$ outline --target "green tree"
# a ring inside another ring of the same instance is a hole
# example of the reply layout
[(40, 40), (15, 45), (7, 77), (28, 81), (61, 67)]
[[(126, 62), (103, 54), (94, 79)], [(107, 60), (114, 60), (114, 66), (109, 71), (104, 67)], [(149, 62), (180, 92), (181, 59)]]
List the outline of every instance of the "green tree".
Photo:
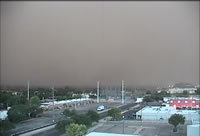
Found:
[(74, 110), (65, 109), (63, 113), (64, 115), (69, 117), (73, 116), (77, 114), (76, 111), (77, 110), (72, 109)]
[(0, 120), (0, 134), (4, 135), (3, 134), (3, 133), (11, 129), (15, 128), (15, 125), (12, 123), (7, 119), (5, 120)]
[(108, 111), (108, 116), (111, 116), (113, 119), (117, 119), (121, 117), (121, 112), (120, 108), (115, 107), (113, 108), (112, 109)]
[(153, 100), (151, 96), (145, 96), (143, 100), (145, 102), (153, 102)]
[(2, 104), (3, 108), (5, 108), (6, 109), (8, 105), (8, 101), (10, 98), (11, 96), (12, 98), (12, 94), (9, 92), (1, 92), (0, 90), (0, 103)]
[(188, 91), (184, 90), (183, 93), (183, 95), (188, 96), (189, 95)]
[(22, 104), (26, 104), (27, 102), (27, 101), (23, 94), (21, 93), (17, 93), (19, 94), (14, 95), (10, 92), (0, 92), (0, 102), (3, 106), (3, 108), (7, 108), (7, 106), (10, 106)]
[(11, 122), (15, 122), (16, 123), (21, 121), (24, 120), (28, 119), (28, 117), (29, 107), (26, 105), (21, 105), (23, 104), (19, 105), (15, 105), (9, 109), (7, 115), (8, 113), (8, 118)]
[(82, 124), (88, 126), (86, 127), (90, 127), (92, 125), (92, 121), (91, 121), (90, 117), (84, 114), (79, 114), (81, 115), (75, 115), (71, 117), (74, 121), (74, 123), (78, 124)]
[(41, 102), (40, 101), (39, 97), (38, 96), (35, 96), (31, 97), (30, 101), (30, 105), (35, 107), (39, 107)]
[(66, 127), (66, 135), (69, 136), (82, 136), (86, 134), (87, 132), (87, 127), (85, 125), (79, 124), (81, 125), (77, 124), (71, 123), (73, 124), (71, 124), (67, 126)]
[(36, 117), (43, 112), (43, 109), (39, 107), (31, 106), (29, 106), (29, 111), (28, 109), (29, 113), (29, 117), (34, 117), (32, 118)]
[(200, 87), (198, 87), (196, 91), (195, 91), (197, 95), (200, 95)]
[(92, 122), (98, 122), (100, 118), (99, 114), (95, 111), (91, 110), (89, 110), (87, 114), (87, 116), (89, 116), (91, 118)]
[(69, 125), (74, 122), (72, 119), (68, 118), (69, 119), (62, 120), (57, 122), (55, 128), (63, 132), (65, 131), (65, 126)]
[(151, 94), (151, 91), (147, 91), (146, 94)]
[(174, 126), (173, 131), (176, 132), (177, 132), (177, 126), (180, 124), (184, 124), (185, 122), (185, 117), (183, 115), (179, 114), (174, 114), (168, 119), (168, 123), (173, 125)]
[(29, 107), (29, 116), (32, 117), (38, 117), (36, 116), (44, 111), (39, 107), (41, 102), (40, 101), (39, 97), (37, 96), (33, 96), (32, 98), (31, 96)]

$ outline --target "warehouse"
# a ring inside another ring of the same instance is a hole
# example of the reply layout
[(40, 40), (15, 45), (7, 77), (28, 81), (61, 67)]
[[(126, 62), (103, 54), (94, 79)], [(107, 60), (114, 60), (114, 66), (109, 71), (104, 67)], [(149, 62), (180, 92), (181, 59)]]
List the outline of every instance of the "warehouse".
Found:
[(137, 112), (136, 113), (136, 119), (149, 120), (168, 120), (168, 117), (169, 119), (171, 115), (176, 114), (180, 114), (184, 116), (185, 116), (187, 122), (188, 121), (192, 121), (199, 120), (200, 114), (198, 110), (176, 110), (176, 108), (174, 107), (168, 107), (170, 106), (164, 107), (154, 106), (150, 107), (152, 106), (147, 106)]

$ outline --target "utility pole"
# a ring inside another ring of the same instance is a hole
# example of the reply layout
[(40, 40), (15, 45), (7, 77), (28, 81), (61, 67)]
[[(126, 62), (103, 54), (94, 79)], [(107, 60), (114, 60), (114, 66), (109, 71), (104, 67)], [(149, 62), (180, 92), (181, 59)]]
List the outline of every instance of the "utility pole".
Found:
[(124, 116), (122, 116), (123, 118), (123, 135), (124, 133), (124, 126), (125, 128), (124, 123)]
[(122, 104), (124, 104), (124, 80), (122, 80)]
[(28, 80), (27, 93), (27, 99), (29, 102), (29, 80)]
[(97, 103), (99, 103), (99, 81), (97, 81)]
[(55, 120), (54, 119), (54, 87), (52, 88), (52, 92), (53, 104), (53, 124)]

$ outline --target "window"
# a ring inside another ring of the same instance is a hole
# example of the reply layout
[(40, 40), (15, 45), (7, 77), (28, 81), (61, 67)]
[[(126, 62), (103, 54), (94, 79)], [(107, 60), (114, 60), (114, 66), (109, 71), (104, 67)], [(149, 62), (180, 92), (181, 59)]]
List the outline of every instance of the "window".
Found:
[(185, 103), (188, 103), (187, 99), (186, 101), (185, 99)]
[(176, 101), (179, 103), (180, 103), (180, 100)]
[(169, 101), (172, 103), (173, 103), (173, 100)]
[(194, 99), (192, 102), (193, 103), (195, 103)]

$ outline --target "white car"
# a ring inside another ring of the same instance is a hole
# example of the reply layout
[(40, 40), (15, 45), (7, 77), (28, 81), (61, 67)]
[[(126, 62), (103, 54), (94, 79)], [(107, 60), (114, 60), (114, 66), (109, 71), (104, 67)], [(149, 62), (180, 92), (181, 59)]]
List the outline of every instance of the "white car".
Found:
[(97, 106), (97, 111), (102, 111), (106, 108), (102, 105), (98, 107)]

